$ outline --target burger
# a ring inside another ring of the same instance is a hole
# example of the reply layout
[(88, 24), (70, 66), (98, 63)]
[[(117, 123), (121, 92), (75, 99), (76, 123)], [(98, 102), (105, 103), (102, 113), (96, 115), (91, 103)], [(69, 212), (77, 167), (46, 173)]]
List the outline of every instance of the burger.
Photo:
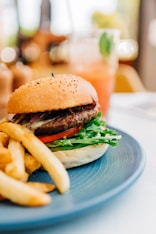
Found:
[(7, 112), (14, 115), (10, 120), (10, 121), (24, 126), (31, 130), (37, 137), (49, 147), (64, 165), (66, 169), (82, 165), (94, 161), (103, 155), (107, 150), (109, 145), (116, 146), (120, 138), (118, 134), (115, 130), (107, 128), (105, 123), (102, 119), (99, 110), (98, 97), (93, 85), (81, 77), (70, 74), (56, 74), (51, 76), (34, 80), (21, 86), (13, 92), (8, 102), (7, 108)]

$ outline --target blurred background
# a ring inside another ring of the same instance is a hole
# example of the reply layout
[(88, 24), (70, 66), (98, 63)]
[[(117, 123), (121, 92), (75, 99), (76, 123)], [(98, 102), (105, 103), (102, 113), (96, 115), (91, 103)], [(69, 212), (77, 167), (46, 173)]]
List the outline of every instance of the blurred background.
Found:
[[(115, 28), (119, 29), (121, 34), (120, 41), (118, 48), (119, 64), (127, 64), (134, 68), (145, 88), (150, 91), (156, 91), (156, 68), (155, 64), (156, 56), (156, 1), (154, 0), (92, 0), (29, 0), (0, 0), (0, 72), (4, 75), (4, 69), (11, 69), (13, 77), (16, 81), (13, 86), (13, 90), (23, 83), (33, 78), (37, 78), (42, 75), (38, 73), (38, 68), (50, 67), (52, 71), (60, 65), (68, 64), (68, 53), (65, 45), (69, 35), (74, 32), (94, 28)], [(1, 84), (0, 91), (2, 96), (2, 84)], [(33, 71), (31, 72), (29, 68)]]

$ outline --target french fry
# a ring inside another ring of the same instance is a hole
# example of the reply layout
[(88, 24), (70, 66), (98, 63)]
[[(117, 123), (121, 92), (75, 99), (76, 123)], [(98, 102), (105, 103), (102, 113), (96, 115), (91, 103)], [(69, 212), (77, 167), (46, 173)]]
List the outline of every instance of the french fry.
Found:
[(7, 199), (0, 194), (0, 201), (6, 200)]
[(25, 170), (24, 161), (24, 155), (25, 151), (23, 146), (22, 145), (22, 144), (15, 140), (11, 138), (10, 138), (8, 146), (8, 149), (11, 155), (12, 159), (12, 161), (6, 165), (5, 170), (6, 173), (10, 176), (16, 179), (24, 181), (27, 181), (28, 177), (28, 175)]
[(53, 184), (45, 183), (41, 182), (43, 183), (39, 182), (34, 182), (30, 181), (29, 180), (28, 185), (42, 192), (43, 192), (47, 193), (52, 191), (57, 187)]
[(28, 153), (25, 153), (24, 156), (24, 163), (26, 170), (29, 174), (31, 174), (35, 171), (41, 167), (41, 165), (33, 156)]
[(4, 170), (6, 165), (12, 161), (11, 155), (8, 149), (6, 148), (9, 140), (9, 136), (5, 133), (4, 132), (0, 132), (0, 169)]
[(9, 140), (9, 136), (5, 133), (4, 132), (0, 132), (0, 146), (7, 146)]
[(16, 124), (9, 122), (5, 122), (0, 124), (0, 131), (2, 131), (6, 133), (11, 137), (18, 141), (21, 141), (22, 143), (25, 147), (41, 164), (44, 168), (50, 175), (54, 181), (60, 193), (64, 193), (69, 190), (70, 184), (70, 182), (68, 174), (63, 165), (44, 143), (43, 143), (30, 131), (26, 128), (17, 124)]
[(12, 158), (10, 153), (8, 149), (3, 146), (0, 146), (0, 169), (5, 170), (6, 165), (12, 161)]
[(51, 202), (51, 198), (48, 194), (41, 192), (38, 190), (33, 188), (26, 183), (21, 181), (15, 180), (17, 179), (12, 178), (4, 173), (5, 172), (0, 171), (0, 191), (3, 198), (4, 195), (4, 197), (17, 204), (23, 205), (26, 206), (40, 206), (45, 205)]
[(0, 123), (7, 122), (8, 120), (8, 118), (6, 117), (4, 117), (0, 119)]

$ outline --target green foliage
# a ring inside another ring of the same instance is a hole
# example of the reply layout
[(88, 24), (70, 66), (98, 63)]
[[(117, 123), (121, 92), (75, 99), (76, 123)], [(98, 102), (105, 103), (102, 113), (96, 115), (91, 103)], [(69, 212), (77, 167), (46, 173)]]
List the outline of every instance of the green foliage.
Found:
[(113, 50), (114, 46), (113, 37), (112, 35), (108, 35), (107, 32), (105, 32), (100, 36), (99, 43), (99, 48), (100, 52), (103, 56), (104, 58), (108, 58), (111, 54)]

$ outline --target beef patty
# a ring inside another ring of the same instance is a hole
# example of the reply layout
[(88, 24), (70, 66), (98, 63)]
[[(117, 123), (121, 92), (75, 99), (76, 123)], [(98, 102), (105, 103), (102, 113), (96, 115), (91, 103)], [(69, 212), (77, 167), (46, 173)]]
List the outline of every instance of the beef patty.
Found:
[(30, 129), (34, 131), (35, 135), (43, 135), (47, 134), (48, 135), (64, 131), (70, 128), (79, 126), (84, 124), (88, 122), (96, 116), (98, 111), (97, 107), (93, 104), (82, 106), (72, 108), (64, 109), (66, 110), (52, 111), (43, 112), (38, 113), (22, 114), (18, 114), (13, 117), (12, 122), (15, 122), (25, 126)]

